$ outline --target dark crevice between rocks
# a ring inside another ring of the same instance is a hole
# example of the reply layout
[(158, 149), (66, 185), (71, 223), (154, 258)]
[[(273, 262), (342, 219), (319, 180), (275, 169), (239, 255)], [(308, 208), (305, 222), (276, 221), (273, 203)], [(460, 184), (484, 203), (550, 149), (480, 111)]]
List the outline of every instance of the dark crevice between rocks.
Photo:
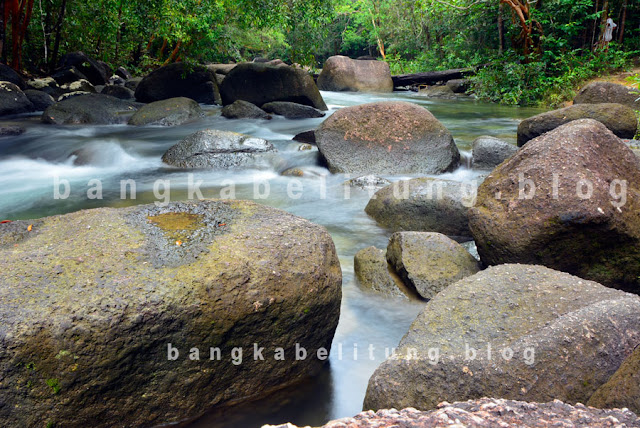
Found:
[(401, 276), (394, 268), (391, 264), (387, 262), (387, 269), (390, 276), (395, 283), (399, 290), (410, 299), (413, 300), (426, 302), (429, 300), (422, 297), (418, 292), (414, 285), (409, 281), (404, 282)]

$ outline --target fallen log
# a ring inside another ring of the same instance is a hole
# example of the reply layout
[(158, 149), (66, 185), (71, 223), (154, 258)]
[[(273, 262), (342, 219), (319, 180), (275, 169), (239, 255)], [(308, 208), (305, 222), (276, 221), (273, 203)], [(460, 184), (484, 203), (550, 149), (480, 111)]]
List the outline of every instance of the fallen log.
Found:
[(462, 69), (455, 69), (440, 71), (406, 74), (391, 76), (395, 87), (399, 87), (419, 85), (433, 85), (440, 82), (444, 82), (455, 79), (460, 79), (475, 74), (475, 69), (471, 68), (466, 68)]

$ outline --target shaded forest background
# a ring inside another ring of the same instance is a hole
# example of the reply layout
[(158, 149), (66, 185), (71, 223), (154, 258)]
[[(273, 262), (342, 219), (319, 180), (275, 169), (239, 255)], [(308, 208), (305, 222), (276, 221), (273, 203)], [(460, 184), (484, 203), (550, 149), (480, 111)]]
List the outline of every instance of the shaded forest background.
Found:
[[(341, 54), (353, 57), (369, 55), (388, 61), (394, 74), (477, 66), (482, 66), (474, 81), (474, 90), (481, 98), (511, 104), (557, 104), (570, 97), (577, 84), (600, 73), (632, 66), (640, 51), (640, 0), (628, 0), (390, 0), (92, 0), (0, 0), (0, 54), (3, 62), (29, 74), (41, 75), (53, 72), (62, 53), (80, 50), (115, 67), (124, 66), (135, 74), (143, 74), (156, 67), (176, 61), (203, 62), (237, 62), (261, 56), (317, 68), (331, 55)], [(612, 18), (617, 25), (611, 43), (605, 46), (602, 41), (606, 18)]]

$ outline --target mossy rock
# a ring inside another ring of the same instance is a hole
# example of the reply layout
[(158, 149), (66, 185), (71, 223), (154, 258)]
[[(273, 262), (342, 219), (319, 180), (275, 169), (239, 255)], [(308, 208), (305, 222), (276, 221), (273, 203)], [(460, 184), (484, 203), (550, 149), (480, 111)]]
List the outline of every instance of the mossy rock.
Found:
[(129, 125), (137, 125), (135, 126), (148, 125), (175, 126), (201, 118), (204, 114), (198, 103), (189, 98), (181, 97), (177, 97), (159, 101), (153, 102), (142, 107), (133, 115), (129, 121)]
[[(257, 397), (316, 374), (325, 363), (313, 355), (317, 348), (329, 349), (339, 317), (341, 294), (341, 271), (332, 240), (323, 228), (284, 212), (248, 201), (211, 201), (172, 203), (165, 207), (150, 205), (119, 209), (95, 209), (28, 222), (18, 221), (0, 226), (0, 342), (0, 373), (2, 396), (0, 419), (8, 426), (42, 426), (45, 420), (64, 427), (108, 426), (153, 426), (194, 418), (216, 405)], [(233, 365), (230, 353), (233, 347), (243, 347), (243, 364)], [(307, 349), (310, 356), (305, 360), (295, 360), (295, 343)], [(265, 348), (263, 361), (253, 359), (253, 343)], [(210, 361), (209, 347), (220, 347), (222, 359)], [(274, 347), (284, 347), (285, 361), (274, 360)], [(169, 361), (168, 343), (179, 350), (179, 359)], [(190, 348), (199, 348), (201, 361), (189, 360)]]
[(638, 346), (634, 352), (630, 355), (607, 383), (600, 387), (590, 399), (587, 404), (594, 407), (601, 408), (627, 408), (640, 415), (640, 346)]

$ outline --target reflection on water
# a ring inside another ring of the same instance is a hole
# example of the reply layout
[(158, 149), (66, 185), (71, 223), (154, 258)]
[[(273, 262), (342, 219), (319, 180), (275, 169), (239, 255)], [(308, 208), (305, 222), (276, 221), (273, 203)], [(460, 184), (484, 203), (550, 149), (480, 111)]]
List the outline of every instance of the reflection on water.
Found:
[[(324, 119), (286, 120), (278, 116), (271, 121), (255, 120), (228, 120), (220, 117), (218, 107), (210, 107), (206, 117), (195, 123), (171, 128), (153, 127), (136, 128), (124, 126), (62, 127), (40, 125), (32, 116), (25, 120), (26, 134), (0, 140), (0, 219), (28, 219), (102, 206), (123, 206), (160, 201), (167, 195), (173, 200), (189, 199), (188, 182), (202, 181), (200, 188), (204, 197), (234, 197), (240, 199), (256, 199), (257, 194), (265, 197), (255, 201), (283, 209), (326, 227), (334, 238), (344, 276), (342, 311), (328, 367), (320, 376), (303, 384), (272, 394), (266, 399), (214, 412), (189, 425), (196, 428), (231, 427), (258, 427), (265, 423), (293, 422), (299, 425), (319, 425), (330, 419), (354, 415), (360, 411), (369, 377), (391, 349), (396, 346), (423, 304), (389, 300), (362, 291), (353, 280), (353, 256), (357, 251), (371, 245), (385, 249), (389, 233), (379, 227), (363, 212), (371, 194), (366, 190), (346, 188), (343, 184), (350, 176), (342, 174), (334, 175), (318, 165), (318, 150), (298, 151), (299, 144), (290, 140), (295, 134), (317, 127)], [(164, 166), (159, 158), (167, 149), (187, 135), (206, 127), (245, 133), (270, 140), (278, 149), (286, 162), (278, 170), (246, 171), (185, 171)], [(429, 100), (412, 93), (373, 95), (346, 93), (323, 93), (331, 112), (341, 107), (383, 100), (406, 100), (425, 106), (450, 129), (463, 154), (468, 153), (475, 138), (481, 135), (490, 135), (515, 143), (517, 125), (521, 119), (536, 114), (541, 110), (489, 105), (470, 100)], [(460, 181), (478, 179), (481, 173), (464, 168), (440, 177)], [(68, 184), (70, 196), (63, 200), (53, 200), (53, 186), (55, 178)], [(137, 197), (121, 199), (121, 180), (135, 180)], [(299, 167), (306, 175), (301, 178), (281, 177), (279, 172), (288, 167)], [(103, 199), (88, 200), (87, 191), (96, 186), (92, 179), (100, 180)], [(291, 197), (289, 186), (292, 180), (299, 180), (302, 190)], [(166, 180), (162, 196), (152, 191), (157, 180)], [(82, 148), (83, 165), (77, 165), (80, 156), (76, 151)], [(393, 181), (409, 177), (385, 177)]]

